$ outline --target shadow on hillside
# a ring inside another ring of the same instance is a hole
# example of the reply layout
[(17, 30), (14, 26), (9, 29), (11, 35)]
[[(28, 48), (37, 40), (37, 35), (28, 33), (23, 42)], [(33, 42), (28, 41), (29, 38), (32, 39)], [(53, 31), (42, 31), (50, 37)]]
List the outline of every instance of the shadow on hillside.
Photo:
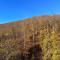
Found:
[(28, 56), (28, 60), (42, 60), (42, 48), (38, 45), (35, 46), (30, 48), (28, 52), (30, 53)]
[[(39, 45), (37, 45), (35, 46), (30, 48), (28, 51), (29, 55), (28, 53), (27, 55), (21, 54), (22, 55), (18, 54), (14, 56), (12, 56), (8, 59), (11, 60), (42, 60), (42, 49), (43, 48), (39, 47)], [(26, 58), (26, 56), (27, 56), (27, 57)]]

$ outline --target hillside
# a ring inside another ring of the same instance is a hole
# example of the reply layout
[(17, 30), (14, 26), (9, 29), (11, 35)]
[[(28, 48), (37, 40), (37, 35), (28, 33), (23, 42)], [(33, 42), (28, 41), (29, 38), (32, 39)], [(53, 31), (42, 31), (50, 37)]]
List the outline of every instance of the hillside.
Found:
[(41, 16), (29, 18), (22, 21), (18, 21), (4, 24), (0, 24), (0, 60), (60, 60), (60, 15), (55, 15), (51, 16)]

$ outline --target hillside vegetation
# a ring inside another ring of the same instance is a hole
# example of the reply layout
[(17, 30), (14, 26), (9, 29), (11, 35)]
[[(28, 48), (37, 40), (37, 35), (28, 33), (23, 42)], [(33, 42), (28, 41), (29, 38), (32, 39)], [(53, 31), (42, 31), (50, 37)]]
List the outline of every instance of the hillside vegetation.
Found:
[(13, 23), (0, 24), (0, 60), (60, 60), (60, 15), (54, 15), (52, 16), (45, 16), (35, 17), (23, 20), (24, 21), (11, 22)]

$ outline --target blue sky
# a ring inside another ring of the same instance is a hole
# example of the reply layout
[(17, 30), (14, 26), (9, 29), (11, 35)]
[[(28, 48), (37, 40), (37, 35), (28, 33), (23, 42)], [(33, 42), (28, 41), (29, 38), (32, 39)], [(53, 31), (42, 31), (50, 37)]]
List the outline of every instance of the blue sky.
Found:
[(0, 0), (0, 24), (14, 21), (26, 19), (24, 18), (30, 18), (34, 16), (48, 15), (56, 14), (60, 14), (60, 0)]

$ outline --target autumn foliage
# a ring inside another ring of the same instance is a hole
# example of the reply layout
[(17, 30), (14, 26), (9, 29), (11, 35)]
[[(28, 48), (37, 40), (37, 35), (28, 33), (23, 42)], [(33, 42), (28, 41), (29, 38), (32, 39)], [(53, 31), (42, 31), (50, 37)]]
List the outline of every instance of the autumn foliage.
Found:
[(0, 27), (0, 60), (60, 60), (60, 16), (58, 15), (54, 15), (52, 16), (47, 16), (35, 17), (31, 18), (21, 21), (4, 24), (1, 24)]

